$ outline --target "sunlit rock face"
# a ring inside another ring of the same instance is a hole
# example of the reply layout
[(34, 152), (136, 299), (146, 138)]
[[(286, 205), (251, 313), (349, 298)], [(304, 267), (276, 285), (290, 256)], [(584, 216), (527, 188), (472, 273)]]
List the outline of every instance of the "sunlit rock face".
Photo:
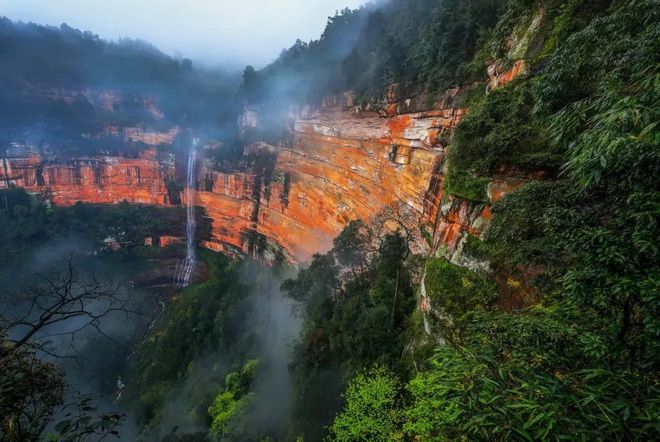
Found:
[[(445, 159), (455, 127), (468, 110), (458, 104), (459, 89), (448, 90), (432, 104), (424, 94), (395, 85), (389, 88), (383, 104), (377, 107), (355, 105), (351, 93), (328, 98), (318, 111), (292, 111), (290, 117), (292, 135), (288, 141), (275, 146), (260, 142), (249, 144), (247, 151), (264, 155), (268, 158), (265, 166), (239, 167), (235, 170), (218, 172), (203, 161), (198, 165), (195, 199), (211, 226), (211, 236), (201, 242), (201, 246), (220, 252), (258, 254), (256, 247), (269, 243), (279, 246), (290, 261), (303, 262), (331, 248), (333, 240), (350, 220), (368, 220), (387, 208), (398, 207), (412, 223), (409, 227), (414, 237), (413, 250), (424, 253), (436, 252), (452, 258), (468, 234), (481, 235), (491, 218), (490, 205), (531, 178), (503, 170), (489, 185), (489, 202), (474, 202), (444, 194), (443, 189)], [(16, 185), (41, 194), (56, 204), (69, 205), (79, 201), (94, 203), (117, 203), (123, 201), (148, 204), (170, 204), (165, 182), (175, 179), (173, 158), (157, 155), (155, 148), (148, 148), (137, 158), (111, 157), (80, 158), (64, 161), (45, 161), (37, 154), (5, 158), (0, 169), (0, 186)], [(160, 132), (129, 128), (108, 128), (109, 133), (150, 146), (172, 143), (179, 132), (178, 128)], [(526, 70), (523, 62), (504, 72), (497, 66), (490, 67), (490, 88), (501, 86)], [(249, 109), (239, 121), (243, 128), (259, 128), (259, 109)], [(180, 201), (186, 202), (183, 192)]]
[(499, 61), (489, 65), (487, 72), (489, 77), (488, 89), (492, 90), (507, 84), (522, 74), (527, 72), (527, 65), (525, 59), (517, 60), (510, 69), (504, 69), (501, 62)]
[(211, 172), (205, 179), (210, 182), (209, 190), (199, 190), (195, 196), (196, 203), (204, 209), (211, 222), (211, 238), (202, 245), (208, 248), (221, 252), (235, 250), (246, 253), (248, 252), (245, 236), (246, 232), (257, 229), (253, 220), (255, 211), (259, 204), (257, 191), (259, 191), (255, 174), (243, 172), (227, 173)]
[(155, 151), (149, 150), (144, 152), (140, 158), (106, 157), (80, 158), (69, 160), (60, 160), (45, 161), (38, 155), (32, 155), (22, 158), (4, 158), (0, 168), (0, 187), (16, 186), (24, 188), (29, 191), (42, 194), (44, 198), (58, 205), (71, 205), (79, 201), (91, 203), (118, 203), (125, 200), (132, 203), (160, 205), (168, 203), (167, 193), (160, 162), (156, 159)]
[(383, 118), (373, 112), (337, 111), (334, 106), (295, 121), (293, 142), (276, 148), (262, 144), (255, 147), (275, 153), (274, 168), (265, 175), (254, 173), (209, 173), (203, 190), (195, 197), (211, 219), (213, 230), (211, 242), (230, 245), (247, 253), (246, 231), (261, 235), (282, 247), (293, 261), (305, 261), (315, 253), (327, 251), (331, 246), (332, 240), (350, 220), (371, 218), (386, 206), (402, 203), (420, 219), (438, 211), (428, 199), (429, 186), (446, 152), (442, 134), (449, 133), (464, 113), (461, 109), (447, 108)]
[[(274, 167), (265, 177), (256, 173), (211, 173), (205, 189), (198, 192), (197, 202), (205, 208), (212, 224), (212, 237), (205, 246), (223, 251), (226, 245), (249, 254), (248, 232), (262, 236), (282, 247), (292, 261), (306, 261), (315, 253), (327, 251), (332, 245), (332, 241), (351, 220), (370, 219), (387, 207), (403, 206), (414, 220), (415, 251), (427, 253), (434, 250), (451, 257), (467, 234), (481, 235), (490, 220), (490, 204), (467, 201), (443, 193), (444, 163), (453, 130), (467, 110), (454, 105), (459, 89), (449, 90), (429, 108), (427, 97), (405, 98), (407, 92), (395, 84), (388, 91), (385, 106), (375, 111), (354, 105), (350, 94), (328, 98), (318, 112), (301, 114), (295, 119), (293, 141), (277, 147), (262, 144), (250, 147), (275, 153)], [(491, 203), (525, 183), (527, 178), (509, 177), (504, 174), (492, 182), (489, 188)], [(521, 64), (516, 71), (497, 73), (498, 85), (504, 84), (525, 70)], [(240, 121), (252, 128), (259, 120), (259, 113), (251, 109)]]

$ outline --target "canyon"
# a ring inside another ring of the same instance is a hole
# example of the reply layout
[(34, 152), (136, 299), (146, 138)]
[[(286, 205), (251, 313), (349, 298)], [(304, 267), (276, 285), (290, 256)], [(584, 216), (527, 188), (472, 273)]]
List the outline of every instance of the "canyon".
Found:
[[(213, 167), (211, 161), (199, 160), (194, 199), (211, 225), (211, 237), (199, 238), (201, 246), (215, 251), (256, 255), (260, 244), (268, 243), (279, 247), (290, 262), (303, 262), (331, 248), (333, 239), (349, 221), (358, 219), (369, 220), (386, 210), (393, 222), (411, 232), (415, 251), (426, 253), (435, 251), (460, 262), (461, 245), (468, 234), (481, 235), (490, 217), (490, 205), (525, 182), (525, 178), (506, 172), (490, 181), (488, 202), (474, 202), (448, 195), (443, 191), (444, 163), (454, 127), (469, 110), (458, 104), (465, 90), (457, 88), (447, 91), (431, 104), (425, 94), (414, 94), (397, 85), (389, 87), (384, 104), (377, 109), (356, 105), (351, 93), (327, 98), (319, 109), (295, 112), (292, 120), (290, 141), (274, 144), (251, 142), (245, 146), (245, 153), (269, 158), (265, 166), (222, 171)], [(106, 128), (114, 136), (123, 135), (126, 140), (142, 143), (144, 148), (137, 157), (115, 156), (92, 156), (67, 159), (47, 156), (24, 148), (14, 149), (3, 158), (0, 170), (0, 187), (19, 186), (57, 205), (71, 205), (77, 202), (111, 204), (127, 201), (135, 204), (169, 205), (176, 199), (186, 204), (185, 191), (173, 199), (168, 193), (168, 183), (176, 181), (175, 164), (185, 161), (156, 148), (160, 145), (170, 145), (181, 129), (174, 127), (167, 130), (157, 131), (138, 128)], [(488, 89), (504, 85), (525, 71), (525, 60), (519, 60), (507, 71), (494, 64), (489, 69)], [(246, 109), (238, 120), (242, 131), (259, 128), (261, 111), (257, 109)], [(111, 97), (112, 92), (104, 91), (100, 96)], [(159, 113), (155, 106), (150, 105), (151, 112)], [(481, 83), (470, 87), (487, 87)]]

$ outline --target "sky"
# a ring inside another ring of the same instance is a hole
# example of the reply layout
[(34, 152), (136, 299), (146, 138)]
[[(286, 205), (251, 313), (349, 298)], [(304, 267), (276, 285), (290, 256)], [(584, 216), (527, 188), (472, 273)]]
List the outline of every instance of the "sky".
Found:
[(58, 26), (63, 23), (85, 31), (91, 31), (106, 39), (115, 39), (127, 37), (146, 40), (170, 55), (189, 58), (196, 62), (212, 66), (242, 66), (250, 64), (260, 67), (275, 59), (282, 49), (290, 46), (299, 38), (304, 41), (317, 38), (321, 35), (328, 17), (344, 7), (356, 8), (366, 0), (0, 0), (0, 15), (4, 15), (13, 20)]

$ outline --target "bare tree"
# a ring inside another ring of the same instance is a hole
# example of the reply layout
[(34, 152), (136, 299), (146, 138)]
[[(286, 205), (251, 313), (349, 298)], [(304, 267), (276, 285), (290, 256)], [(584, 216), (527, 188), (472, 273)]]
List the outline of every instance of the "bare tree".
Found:
[(66, 271), (50, 275), (36, 275), (37, 283), (23, 292), (17, 299), (7, 300), (13, 307), (7, 310), (12, 312), (11, 316), (0, 313), (0, 327), (4, 328), (15, 350), (27, 346), (55, 357), (67, 357), (50, 347), (48, 340), (58, 337), (67, 337), (72, 347), (77, 335), (84, 330), (92, 328), (97, 332), (109, 339), (113, 339), (101, 329), (101, 319), (117, 312), (127, 316), (139, 313), (130, 307), (130, 291), (124, 294), (120, 294), (119, 286), (109, 281), (103, 281), (94, 276), (85, 279), (79, 278), (69, 257), (66, 261)]
[(418, 236), (419, 216), (410, 205), (403, 202), (398, 202), (386, 206), (379, 212), (370, 219), (370, 225), (373, 231), (373, 237), (376, 244), (375, 251), (379, 248), (385, 235), (389, 233), (399, 232), (409, 244), (414, 242)]
[[(60, 436), (74, 440), (100, 439), (109, 435), (117, 435), (115, 428), (123, 416), (116, 414), (97, 414), (91, 398), (85, 397), (69, 401), (65, 400), (66, 385), (62, 369), (57, 364), (43, 360), (39, 355), (49, 355), (55, 358), (76, 357), (74, 344), (77, 334), (90, 329), (112, 340), (102, 329), (102, 319), (114, 313), (124, 314), (127, 320), (131, 314), (138, 313), (129, 307), (130, 291), (122, 294), (117, 285), (109, 281), (102, 281), (94, 277), (84, 279), (79, 277), (70, 259), (66, 259), (66, 271), (48, 276), (37, 275), (37, 283), (14, 299), (4, 299), (10, 305), (0, 313), (0, 439), (12, 441), (39, 440), (56, 413), (63, 418), (54, 428)], [(59, 337), (66, 339), (74, 352), (62, 353), (49, 342)]]

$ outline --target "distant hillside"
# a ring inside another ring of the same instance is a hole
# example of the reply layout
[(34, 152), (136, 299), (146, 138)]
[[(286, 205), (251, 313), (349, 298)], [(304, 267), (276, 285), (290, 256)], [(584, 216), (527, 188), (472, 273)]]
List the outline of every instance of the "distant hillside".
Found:
[(255, 75), (249, 69), (245, 93), (247, 99), (255, 101), (287, 97), (302, 101), (319, 101), (324, 94), (353, 90), (364, 96), (381, 94), (388, 84), (413, 81), (436, 91), (454, 85), (485, 77), (487, 53), (477, 54), (488, 32), (492, 31), (505, 11), (510, 11), (505, 2), (494, 0), (469, 1), (451, 0), (401, 0), (386, 3), (368, 4), (356, 10), (345, 9), (330, 18), (321, 38), (307, 43), (299, 40), (290, 48), (284, 51), (276, 61)]
[(59, 28), (28, 23), (15, 23), (6, 18), (0, 18), (0, 118), (0, 144), (5, 145), (15, 140), (37, 135), (51, 144), (82, 144), (86, 138), (84, 134), (97, 134), (108, 126), (142, 126), (165, 130), (173, 126), (213, 128), (217, 132), (229, 122), (235, 121), (231, 104), (237, 85), (237, 76), (223, 72), (206, 72), (193, 69), (192, 61), (185, 59), (174, 59), (145, 42), (137, 40), (104, 41), (91, 32), (83, 32), (63, 24)]
[(115, 43), (102, 40), (99, 36), (90, 32), (83, 32), (63, 24), (59, 27), (43, 26), (32, 23), (15, 23), (6, 18), (0, 18), (0, 41), (4, 42), (0, 48), (0, 71), (3, 81), (9, 81), (16, 85), (21, 81), (36, 85), (58, 87), (69, 87), (83, 85), (94, 87), (111, 87), (121, 84), (125, 86), (138, 87), (142, 90), (146, 87), (155, 90), (160, 87), (183, 82), (192, 73), (192, 62), (186, 59), (176, 60), (166, 55), (148, 43), (138, 40), (121, 40)]

